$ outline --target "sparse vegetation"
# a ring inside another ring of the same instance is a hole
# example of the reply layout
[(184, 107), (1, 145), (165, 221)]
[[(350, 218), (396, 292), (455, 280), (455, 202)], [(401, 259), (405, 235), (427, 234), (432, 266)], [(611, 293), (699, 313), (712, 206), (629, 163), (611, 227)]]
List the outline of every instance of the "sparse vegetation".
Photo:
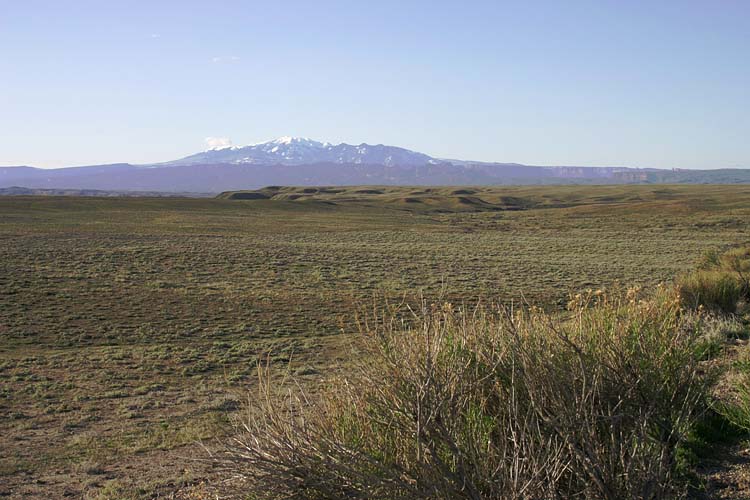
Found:
[[(318, 199), (263, 200), (155, 199), (22, 197), (0, 198), (0, 353), (0, 450), (0, 493), (21, 498), (118, 495), (147, 498), (170, 493), (190, 469), (191, 484), (218, 477), (201, 463), (185, 459), (202, 453), (193, 440), (225, 434), (224, 416), (244, 403), (258, 360), (291, 370), (314, 399), (335, 370), (348, 371), (355, 305), (377, 296), (419, 304), (415, 291), (453, 303), (456, 311), (485, 298), (506, 305), (522, 297), (552, 314), (565, 307), (570, 291), (611, 287), (617, 282), (650, 287), (684, 272), (708, 249), (748, 240), (750, 229), (750, 191), (744, 186), (626, 186), (580, 187), (441, 188), (420, 196), (415, 188), (348, 188), (349, 194), (301, 193)], [(704, 360), (733, 355), (735, 346), (719, 341), (721, 334), (706, 327), (697, 349)], [(458, 204), (457, 197), (479, 197), (486, 205)], [(723, 318), (734, 327), (733, 339), (743, 337), (741, 321)], [(433, 198), (420, 204), (397, 201), (422, 196)], [(502, 211), (488, 206), (501, 204), (522, 208)]]

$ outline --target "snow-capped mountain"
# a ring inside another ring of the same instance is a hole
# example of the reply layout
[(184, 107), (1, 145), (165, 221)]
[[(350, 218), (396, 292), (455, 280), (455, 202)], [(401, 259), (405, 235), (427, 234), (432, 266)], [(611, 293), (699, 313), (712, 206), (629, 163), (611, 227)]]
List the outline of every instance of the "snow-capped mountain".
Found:
[(303, 165), (321, 163), (383, 165), (384, 166), (416, 166), (443, 163), (425, 154), (393, 146), (363, 144), (351, 145), (343, 143), (336, 145), (326, 142), (320, 142), (306, 138), (290, 137), (282, 137), (271, 141), (244, 146), (234, 146), (215, 148), (167, 163), (169, 165), (227, 164), (250, 165)]
[(750, 170), (663, 170), (616, 167), (530, 166), (512, 163), (494, 163), (437, 159), (425, 154), (393, 146), (361, 144), (357, 145), (325, 143), (303, 138), (283, 137), (272, 141), (240, 147), (224, 146), (229, 140), (213, 137), (210, 143), (223, 145), (182, 159), (164, 163), (135, 165), (122, 163), (53, 169), (39, 169), (31, 167), (0, 167), (0, 189), (9, 188), (13, 194), (20, 188), (48, 190), (74, 190), (188, 193), (214, 193), (275, 185), (298, 186), (377, 185), (441, 185), (456, 186), (552, 184), (694, 183), (750, 183)]

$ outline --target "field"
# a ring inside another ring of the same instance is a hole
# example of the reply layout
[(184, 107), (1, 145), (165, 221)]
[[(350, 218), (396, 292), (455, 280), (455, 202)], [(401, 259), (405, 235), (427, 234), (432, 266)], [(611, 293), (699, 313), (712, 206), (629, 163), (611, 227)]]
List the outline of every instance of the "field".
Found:
[(232, 412), (240, 408), (253, 382), (257, 361), (266, 359), (301, 375), (312, 387), (330, 370), (345, 363), (355, 311), (375, 300), (439, 296), (455, 303), (483, 300), (525, 300), (554, 309), (576, 290), (611, 286), (615, 283), (655, 284), (691, 267), (705, 250), (750, 240), (750, 186), (567, 186), (563, 187), (446, 188), (278, 188), (214, 199), (148, 198), (0, 197), (0, 428), (0, 495), (15, 498), (51, 497), (124, 498), (198, 494), (202, 482), (216, 479), (208, 466), (193, 459), (206, 456), (197, 442), (221, 435)]

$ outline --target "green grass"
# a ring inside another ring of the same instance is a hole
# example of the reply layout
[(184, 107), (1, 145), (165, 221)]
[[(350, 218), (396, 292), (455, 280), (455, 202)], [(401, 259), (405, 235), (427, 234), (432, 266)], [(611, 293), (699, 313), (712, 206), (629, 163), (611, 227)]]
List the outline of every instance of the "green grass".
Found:
[[(110, 478), (181, 474), (187, 433), (154, 434), (155, 425), (165, 421), (197, 430), (225, 411), (220, 401), (227, 394), (241, 402), (254, 377), (256, 362), (267, 354), (280, 367), (290, 362), (313, 386), (347, 352), (342, 348), (353, 328), (351, 311), (377, 297), (416, 299), (416, 291), (458, 304), (489, 298), (507, 303), (522, 298), (554, 310), (567, 302), (570, 291), (611, 286), (616, 282), (647, 285), (670, 279), (694, 265), (706, 250), (750, 239), (750, 188), (742, 186), (572, 186), (558, 187), (481, 188), (470, 194), (452, 192), (472, 188), (373, 188), (382, 194), (355, 193), (367, 188), (352, 188), (340, 193), (303, 193), (287, 188), (286, 199), (265, 200), (32, 197), (0, 198), (0, 426), (0, 448), (12, 451), (0, 457), (1, 487), (32, 495), (88, 491), (91, 473), (70, 469), (69, 460), (102, 459), (100, 466)], [(83, 440), (88, 436), (101, 436), (102, 447)], [(173, 463), (172, 469), (153, 468), (153, 463)], [(474, 197), (472, 203), (462, 203), (458, 197)], [(310, 196), (289, 201), (289, 194)]]

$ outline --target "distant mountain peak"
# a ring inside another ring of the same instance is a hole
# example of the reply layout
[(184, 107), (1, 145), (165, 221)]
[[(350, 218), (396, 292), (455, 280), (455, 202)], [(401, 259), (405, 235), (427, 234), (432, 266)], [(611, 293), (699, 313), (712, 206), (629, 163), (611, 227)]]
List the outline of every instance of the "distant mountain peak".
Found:
[(305, 137), (282, 136), (278, 138), (267, 142), (279, 145), (287, 145), (298, 144), (310, 146), (319, 146), (321, 147), (325, 144), (329, 144), (313, 140), (309, 138)]
[(418, 166), (443, 162), (421, 153), (393, 146), (361, 144), (353, 145), (342, 143), (335, 145), (329, 142), (322, 142), (305, 137), (283, 136), (270, 141), (242, 146), (223, 145), (177, 160), (165, 163), (169, 165), (221, 164), (289, 165), (287, 166), (323, 163), (352, 164), (364, 164), (388, 166)]
[(271, 145), (276, 146), (283, 146), (300, 145), (308, 147), (325, 147), (330, 146), (330, 143), (326, 142), (325, 143), (305, 137), (284, 136), (268, 141), (249, 144), (243, 146), (239, 146), (230, 144), (223, 144), (210, 147), (204, 151), (222, 151), (227, 150), (234, 151), (246, 148)]

